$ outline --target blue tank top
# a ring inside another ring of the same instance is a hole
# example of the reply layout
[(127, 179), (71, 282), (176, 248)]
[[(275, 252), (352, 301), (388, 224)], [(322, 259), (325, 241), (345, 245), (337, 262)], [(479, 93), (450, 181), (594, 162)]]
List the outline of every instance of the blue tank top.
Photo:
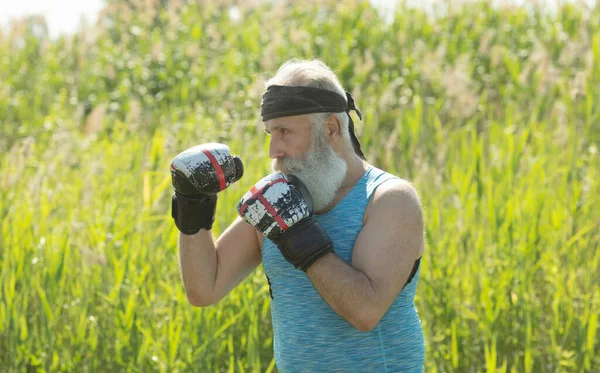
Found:
[[(424, 372), (424, 340), (420, 320), (414, 304), (414, 300), (420, 269), (419, 265), (412, 279), (403, 289), (376, 327), (368, 332), (361, 332), (340, 316), (324, 301), (304, 272), (296, 269), (284, 259), (279, 250), (271, 241), (265, 238), (262, 247), (263, 266), (270, 285), (272, 322), (274, 334), (274, 356), (277, 367), (281, 373), (385, 372)], [(363, 225), (363, 214), (372, 194), (379, 185), (395, 176), (371, 166), (349, 193), (331, 210), (321, 215), (314, 216), (332, 239), (335, 254), (350, 264), (355, 241)]]

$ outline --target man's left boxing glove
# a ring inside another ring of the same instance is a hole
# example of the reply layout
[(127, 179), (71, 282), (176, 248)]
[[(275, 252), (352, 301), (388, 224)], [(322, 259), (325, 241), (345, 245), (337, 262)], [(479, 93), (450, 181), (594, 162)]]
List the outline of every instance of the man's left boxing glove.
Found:
[(177, 227), (183, 234), (190, 235), (197, 233), (201, 229), (210, 230), (214, 222), (217, 199), (217, 193), (225, 189), (243, 176), (243, 163), (239, 157), (231, 155), (228, 146), (216, 143), (207, 143), (190, 148), (177, 155), (170, 164), (170, 171), (173, 185), (175, 192), (172, 198), (172, 209), (171, 214)]
[(318, 259), (333, 251), (333, 246), (330, 238), (317, 221), (313, 219), (313, 203), (311, 195), (303, 183), (295, 176), (276, 172), (262, 179), (244, 195), (238, 204), (237, 208), (239, 216), (254, 227), (277, 245), (284, 258), (298, 269), (305, 271)]

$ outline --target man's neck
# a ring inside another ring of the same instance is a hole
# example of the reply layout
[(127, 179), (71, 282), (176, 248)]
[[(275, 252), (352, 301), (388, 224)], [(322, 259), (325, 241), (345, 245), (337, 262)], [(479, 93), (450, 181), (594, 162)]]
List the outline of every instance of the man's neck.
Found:
[(351, 188), (361, 179), (368, 168), (369, 164), (354, 154), (345, 159), (347, 165), (347, 169), (346, 176), (341, 184), (340, 189), (342, 191), (346, 189)]

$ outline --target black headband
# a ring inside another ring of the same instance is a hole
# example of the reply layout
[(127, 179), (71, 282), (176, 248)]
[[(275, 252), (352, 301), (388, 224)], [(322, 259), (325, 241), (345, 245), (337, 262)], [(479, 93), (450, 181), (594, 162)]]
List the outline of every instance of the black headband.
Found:
[(361, 149), (360, 143), (355, 133), (353, 120), (350, 115), (351, 110), (355, 111), (362, 121), (362, 114), (356, 106), (353, 98), (349, 92), (346, 92), (346, 98), (336, 92), (312, 87), (271, 85), (263, 95), (261, 106), (261, 114), (263, 122), (272, 119), (283, 117), (315, 113), (338, 112), (347, 112), (349, 120), (349, 131), (352, 143), (356, 154), (363, 159), (366, 159)]

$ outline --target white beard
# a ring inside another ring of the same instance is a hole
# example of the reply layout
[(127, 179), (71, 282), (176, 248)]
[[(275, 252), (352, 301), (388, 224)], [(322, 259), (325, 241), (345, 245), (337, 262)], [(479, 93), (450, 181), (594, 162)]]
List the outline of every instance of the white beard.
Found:
[(303, 158), (294, 158), (274, 159), (271, 164), (272, 170), (295, 175), (304, 183), (311, 195), (313, 200), (315, 213), (321, 211), (327, 207), (335, 200), (338, 191), (346, 175), (347, 169), (347, 164), (331, 147), (327, 142), (325, 137), (313, 129), (317, 133), (313, 135), (310, 147), (307, 155)]

